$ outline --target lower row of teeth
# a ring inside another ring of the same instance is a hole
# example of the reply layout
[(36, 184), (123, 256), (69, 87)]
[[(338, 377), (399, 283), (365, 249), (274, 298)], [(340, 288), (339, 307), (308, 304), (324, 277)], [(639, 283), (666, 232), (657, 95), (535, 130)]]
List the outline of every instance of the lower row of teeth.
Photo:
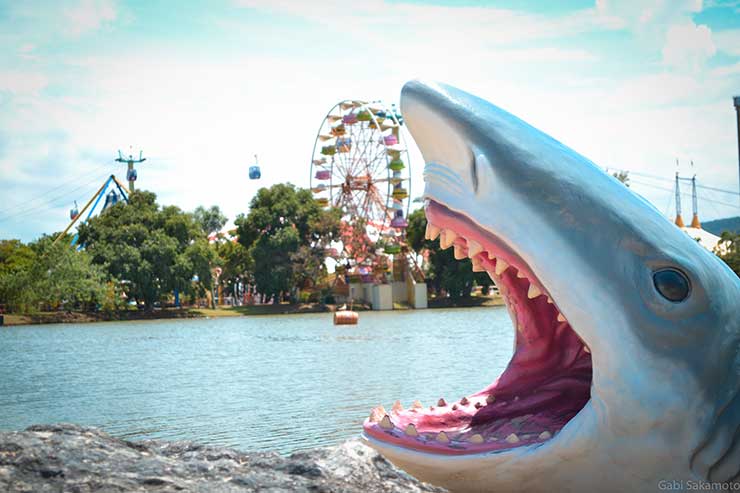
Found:
[[(414, 424), (408, 424), (403, 431), (406, 436), (415, 438), (425, 441), (434, 441), (441, 444), (465, 443), (479, 445), (488, 442), (498, 442), (502, 440), (509, 444), (515, 444), (525, 440), (532, 440), (535, 436), (537, 440), (542, 441), (552, 438), (553, 434), (546, 430), (538, 434), (517, 435), (513, 432), (501, 439), (494, 437), (485, 438), (479, 433), (472, 434), (464, 432), (457, 433), (441, 431), (434, 433), (419, 433)], [(376, 424), (382, 429), (387, 431), (398, 430), (382, 405), (372, 409), (368, 421)], [(512, 424), (517, 424), (527, 420), (533, 415), (525, 415), (511, 420)], [(398, 413), (404, 409), (399, 401), (395, 402), (392, 413)], [(416, 400), (410, 410), (415, 411), (424, 407)], [(483, 402), (489, 405), (495, 399), (489, 395)], [(461, 405), (469, 405), (471, 401), (464, 397), (461, 401)], [(482, 407), (482, 402), (475, 402), (475, 408)], [(444, 407), (444, 398), (437, 404)]]
[[(454, 256), (458, 261), (469, 257), (472, 263), (472, 271), (477, 272), (486, 271), (494, 282), (499, 283), (501, 275), (509, 268), (514, 268), (502, 259), (496, 257), (493, 253), (484, 251), (483, 246), (475, 240), (466, 238), (449, 229), (442, 229), (428, 222), (426, 227), (425, 238), (431, 241), (439, 237), (440, 248), (446, 249), (452, 246), (454, 250)], [(529, 286), (527, 294), (528, 299), (534, 299), (540, 296), (546, 296), (549, 304), (554, 304), (553, 300), (543, 290), (530, 280), (526, 276), (521, 270), (517, 270), (517, 277), (529, 281)], [(493, 265), (493, 270), (488, 270), (483, 264), (482, 257), (487, 257)], [(556, 317), (558, 322), (568, 322), (559, 310)], [(584, 344), (584, 351), (590, 353), (588, 346)]]

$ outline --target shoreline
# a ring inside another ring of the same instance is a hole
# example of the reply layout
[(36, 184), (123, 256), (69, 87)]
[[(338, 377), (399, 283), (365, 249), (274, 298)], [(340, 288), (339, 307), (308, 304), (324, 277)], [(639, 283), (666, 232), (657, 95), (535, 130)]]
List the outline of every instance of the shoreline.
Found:
[[(200, 308), (168, 308), (151, 311), (133, 310), (106, 313), (100, 312), (71, 312), (67, 311), (41, 312), (34, 314), (3, 314), (4, 322), (0, 328), (20, 326), (48, 324), (82, 323), (177, 319), (237, 317), (269, 315), (288, 315), (308, 313), (330, 313), (336, 311), (336, 306), (316, 303), (284, 303), (269, 305), (252, 305), (236, 307)], [(428, 309), (502, 306), (504, 302), (500, 297), (488, 296), (477, 296), (455, 300), (447, 298), (430, 299)], [(371, 311), (370, 307), (365, 305), (356, 305), (352, 308), (356, 311)], [(398, 305), (395, 310), (412, 310), (408, 306)]]

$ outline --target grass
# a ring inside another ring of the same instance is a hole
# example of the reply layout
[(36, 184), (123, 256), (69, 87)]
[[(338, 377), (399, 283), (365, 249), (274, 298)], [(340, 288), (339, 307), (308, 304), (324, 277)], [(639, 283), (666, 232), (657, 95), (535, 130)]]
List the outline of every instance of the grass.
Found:
[(226, 308), (219, 308), (215, 309), (205, 308), (198, 308), (190, 309), (189, 312), (195, 315), (205, 317), (215, 318), (226, 317), (232, 317), (244, 315), (230, 307)]

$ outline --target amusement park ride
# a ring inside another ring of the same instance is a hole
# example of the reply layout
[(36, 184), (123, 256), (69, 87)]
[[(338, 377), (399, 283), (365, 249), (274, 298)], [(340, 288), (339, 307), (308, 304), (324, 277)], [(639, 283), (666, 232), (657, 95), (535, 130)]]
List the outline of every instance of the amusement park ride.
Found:
[[(335, 207), (342, 211), (341, 241), (326, 253), (336, 261), (337, 282), (347, 284), (373, 285), (399, 283), (423, 283), (423, 275), (416, 264), (415, 257), (405, 241), (405, 233), (410, 202), (410, 161), (401, 131), (403, 119), (394, 106), (389, 107), (378, 101), (370, 103), (356, 100), (344, 100), (334, 105), (323, 119), (316, 137), (311, 161), (310, 176), (311, 189), (317, 203), (323, 207)], [(357, 299), (350, 291), (349, 298)], [(360, 298), (372, 297), (367, 293)], [(407, 291), (395, 288), (394, 292)], [(392, 296), (394, 302), (400, 297)], [(379, 304), (373, 300), (373, 307)]]
[[(67, 234), (72, 227), (80, 220), (81, 216), (87, 212), (86, 217), (81, 220), (80, 224), (84, 223), (92, 216), (98, 205), (104, 196), (105, 198), (101, 211), (105, 211), (108, 208), (123, 200), (128, 203), (130, 193), (134, 191), (134, 183), (137, 179), (137, 172), (134, 165), (145, 161), (140, 150), (139, 159), (134, 159), (130, 154), (128, 158), (124, 158), (120, 150), (116, 162), (127, 163), (128, 167), (127, 172), (128, 188), (123, 184), (112, 174), (106, 179), (102, 185), (88, 201), (81, 211), (78, 210), (77, 201), (74, 202), (74, 206), (70, 211), (70, 222), (66, 228), (60, 233), (54, 241), (56, 243)], [(77, 244), (78, 238), (77, 232), (73, 237), (71, 243), (73, 246)]]

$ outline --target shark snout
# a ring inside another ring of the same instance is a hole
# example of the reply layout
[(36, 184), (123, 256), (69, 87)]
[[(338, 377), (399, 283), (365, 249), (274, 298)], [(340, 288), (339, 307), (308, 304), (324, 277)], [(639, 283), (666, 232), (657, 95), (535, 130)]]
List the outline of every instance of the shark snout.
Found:
[[(467, 195), (476, 190), (477, 186), (474, 149), (470, 140), (464, 129), (449, 117), (449, 111), (454, 111), (454, 107), (442, 86), (432, 83), (413, 81), (406, 84), (402, 90), (401, 107), (409, 128), (422, 153), (425, 163), (424, 176), (428, 194), (439, 186), (440, 190), (449, 187), (459, 194)], [(440, 104), (451, 106), (440, 112)], [(463, 111), (462, 106), (458, 111)]]

